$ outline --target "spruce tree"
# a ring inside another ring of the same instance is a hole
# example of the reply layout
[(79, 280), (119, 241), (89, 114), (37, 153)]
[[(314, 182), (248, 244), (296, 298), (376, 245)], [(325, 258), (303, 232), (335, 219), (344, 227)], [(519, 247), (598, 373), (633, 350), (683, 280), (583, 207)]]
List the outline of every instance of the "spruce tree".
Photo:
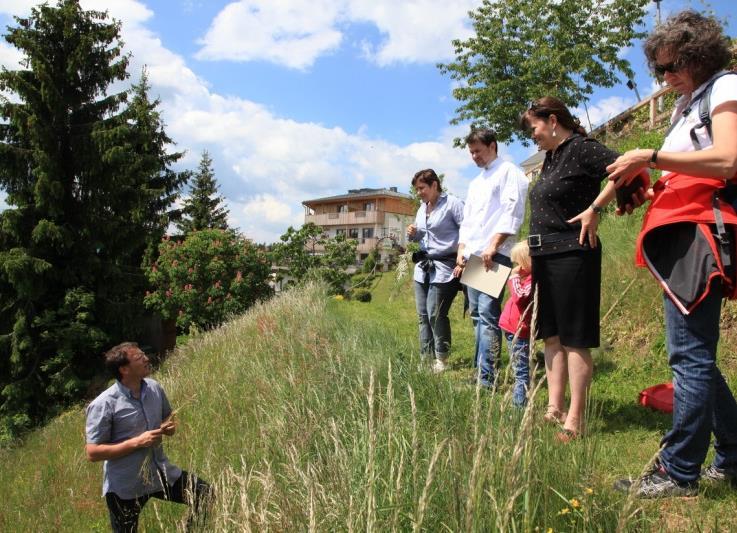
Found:
[(212, 166), (213, 162), (207, 150), (202, 154), (198, 170), (194, 176), (194, 181), (191, 186), (189, 198), (185, 199), (182, 211), (182, 219), (177, 225), (180, 231), (185, 235), (193, 231), (209, 229), (227, 229), (227, 218), (229, 213), (227, 208), (223, 206), (224, 198), (218, 195), (218, 187)]
[(14, 96), (0, 102), (0, 185), (7, 193), (8, 209), (0, 214), (0, 441), (12, 437), (80, 397), (101, 368), (100, 352), (109, 344), (120, 340), (129, 332), (141, 308), (145, 282), (140, 265), (150, 232), (155, 241), (165, 228), (164, 214), (182, 177), (174, 176), (166, 169), (179, 155), (166, 156), (164, 146), (168, 141), (155, 109), (157, 102), (149, 102), (145, 78), (134, 91), (131, 107), (125, 108), (126, 92), (108, 94), (111, 84), (127, 79), (128, 57), (122, 54), (118, 22), (108, 20), (106, 13), (82, 10), (78, 0), (60, 0), (56, 6), (41, 5), (33, 8), (28, 18), (16, 18), (16, 26), (9, 27), (4, 39), (25, 54), (21, 70), (0, 72), (0, 88)]

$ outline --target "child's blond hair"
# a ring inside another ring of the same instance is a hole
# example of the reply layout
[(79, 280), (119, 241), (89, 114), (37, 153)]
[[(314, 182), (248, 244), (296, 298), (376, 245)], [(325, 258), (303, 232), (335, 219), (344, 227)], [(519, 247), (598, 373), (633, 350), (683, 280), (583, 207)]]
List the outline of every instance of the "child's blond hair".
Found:
[(522, 269), (528, 272), (531, 272), (531, 260), (529, 252), (529, 248), (527, 240), (523, 240), (516, 243), (511, 250), (511, 260), (515, 263)]

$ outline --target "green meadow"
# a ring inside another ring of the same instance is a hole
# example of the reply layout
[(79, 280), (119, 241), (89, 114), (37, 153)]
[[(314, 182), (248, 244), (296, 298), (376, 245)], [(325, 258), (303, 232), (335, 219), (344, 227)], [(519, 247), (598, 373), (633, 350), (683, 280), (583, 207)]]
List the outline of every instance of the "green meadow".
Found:
[[(639, 474), (657, 452), (660, 438), (669, 425), (669, 417), (636, 405), (639, 390), (669, 380), (664, 343), (660, 292), (648, 273), (633, 268), (633, 244), (640, 218), (606, 215), (601, 228), (604, 251), (602, 302), (603, 347), (595, 352), (596, 365), (586, 437), (567, 446), (554, 442), (555, 429), (542, 422), (547, 395), (541, 369), (536, 370), (534, 399), (524, 412), (511, 406), (511, 377), (492, 394), (468, 385), (473, 332), (458, 297), (451, 312), (454, 340), (451, 370), (437, 377), (418, 365), (417, 329), (410, 276), (398, 281), (395, 272), (384, 273), (374, 284), (372, 303), (332, 299), (319, 285), (294, 289), (256, 307), (217, 330), (189, 338), (153, 375), (164, 384), (174, 408), (180, 407), (178, 433), (166, 441), (169, 458), (215, 484), (218, 497), (202, 530), (211, 531), (714, 531), (737, 530), (737, 489), (703, 485), (698, 498), (657, 501), (636, 501), (611, 489), (617, 477)], [(13, 449), (0, 451), (0, 531), (107, 531), (109, 527), (101, 488), (101, 464), (88, 464), (83, 453), (84, 410), (82, 404), (33, 433)], [(185, 508), (152, 500), (142, 514), (141, 531), (172, 531), (184, 528)], [(737, 317), (737, 305), (726, 303), (719, 364), (737, 391), (737, 341), (732, 324)]]

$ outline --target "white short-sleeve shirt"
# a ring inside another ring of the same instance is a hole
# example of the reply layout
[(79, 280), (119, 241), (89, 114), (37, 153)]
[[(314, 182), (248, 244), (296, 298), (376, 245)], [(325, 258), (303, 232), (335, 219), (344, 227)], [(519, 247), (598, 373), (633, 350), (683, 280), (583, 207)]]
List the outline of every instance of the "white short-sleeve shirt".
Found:
[[(661, 150), (665, 152), (686, 152), (695, 151), (690, 134), (692, 128), (700, 123), (699, 114), (699, 102), (701, 94), (710, 80), (708, 80), (692, 93), (694, 104), (685, 116), (682, 116), (692, 99), (684, 94), (677, 102), (671, 120), (674, 126), (664, 141)], [(722, 76), (714, 82), (711, 90), (709, 115), (713, 114), (714, 109), (721, 104), (728, 101), (737, 101), (737, 75), (728, 74)], [(712, 142), (705, 126), (696, 130), (697, 137), (703, 150), (711, 148)], [(665, 170), (662, 174), (668, 174)]]

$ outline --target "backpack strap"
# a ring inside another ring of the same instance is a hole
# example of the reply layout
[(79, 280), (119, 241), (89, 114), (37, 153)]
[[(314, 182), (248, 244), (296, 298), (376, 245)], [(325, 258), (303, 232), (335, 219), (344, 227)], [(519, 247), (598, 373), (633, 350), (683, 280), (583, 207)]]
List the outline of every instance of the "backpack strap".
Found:
[(689, 114), (695, 102), (699, 101), (699, 123), (692, 128), (689, 133), (691, 140), (695, 150), (701, 150), (702, 146), (696, 134), (697, 129), (705, 128), (710, 139), (712, 139), (712, 120), (710, 114), (710, 98), (713, 85), (717, 80), (723, 76), (737, 73), (733, 71), (726, 71), (712, 78), (707, 85), (682, 113), (684, 117)]

